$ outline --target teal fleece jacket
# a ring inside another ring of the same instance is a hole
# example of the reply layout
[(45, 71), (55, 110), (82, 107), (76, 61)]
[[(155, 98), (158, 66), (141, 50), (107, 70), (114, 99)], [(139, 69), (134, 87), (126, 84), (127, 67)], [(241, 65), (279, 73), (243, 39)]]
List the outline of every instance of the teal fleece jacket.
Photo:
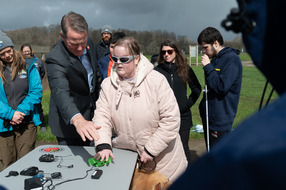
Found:
[(5, 92), (3, 81), (0, 78), (0, 132), (3, 132), (12, 131), (13, 129), (12, 125), (8, 126), (9, 127), (4, 127), (3, 122), (5, 120), (11, 120), (13, 116), (15, 111), (19, 111), (25, 113), (25, 115), (32, 115), (32, 119), (36, 126), (40, 125), (41, 123), (38, 111), (35, 107), (36, 106), (33, 105), (41, 103), (42, 93), (42, 89), (41, 80), (38, 72), (36, 67), (35, 67), (34, 63), (30, 63), (32, 64), (26, 64), (26, 68), (28, 76), (29, 85), (29, 89), (28, 94), (23, 100), (17, 107), (17, 110), (13, 110), (9, 105)]

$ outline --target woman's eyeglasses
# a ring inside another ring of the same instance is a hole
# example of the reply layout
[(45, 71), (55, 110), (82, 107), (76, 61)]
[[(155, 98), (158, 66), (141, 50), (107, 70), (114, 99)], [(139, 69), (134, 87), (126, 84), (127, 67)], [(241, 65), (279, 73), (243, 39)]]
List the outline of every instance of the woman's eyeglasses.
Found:
[(161, 51), (163, 56), (164, 55), (167, 53), (170, 55), (173, 54), (174, 50), (163, 50)]
[(119, 59), (120, 63), (124, 63), (122, 64), (127, 63), (129, 62), (135, 58), (135, 56), (128, 56), (120, 57), (112, 56), (112, 60), (116, 63), (117, 63)]

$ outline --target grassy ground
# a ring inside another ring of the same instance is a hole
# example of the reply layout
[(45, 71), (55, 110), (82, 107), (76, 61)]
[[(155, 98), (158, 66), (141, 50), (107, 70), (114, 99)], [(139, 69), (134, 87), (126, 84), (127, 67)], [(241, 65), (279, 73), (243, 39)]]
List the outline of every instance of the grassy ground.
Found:
[[(54, 142), (56, 141), (56, 138), (53, 134), (52, 136), (51, 130), (48, 124), (47, 127), (47, 132), (41, 132), (38, 127), (37, 137), (37, 141), (41, 141)], [(44, 111), (44, 114), (45, 118), (47, 124), (48, 122), (49, 107), (50, 95), (50, 91), (46, 91), (43, 93), (42, 102), (42, 107)]]
[[(266, 80), (265, 78), (259, 71), (256, 67), (249, 67), (243, 66), (243, 73), (241, 94), (238, 109), (237, 115), (234, 122), (234, 128), (241, 122), (252, 114), (258, 110), (261, 97)], [(198, 106), (202, 98), (202, 93), (195, 105), (191, 108), (193, 116), (193, 122), (194, 126), (201, 123), (201, 119), (199, 113)], [(52, 135), (49, 126), (47, 131), (49, 132), (43, 133), (38, 130), (37, 141), (44, 141), (51, 142), (56, 141), (56, 138)], [(42, 103), (45, 117), (47, 122), (48, 118), (49, 106), (50, 95), (50, 91), (46, 91), (43, 95)], [(192, 67), (198, 78), (198, 79), (204, 89), (204, 79), (202, 66), (192, 66)], [(195, 132), (191, 132), (191, 138), (196, 139), (204, 136)], [(249, 61), (250, 59), (248, 55), (245, 53), (241, 55), (241, 61)], [(270, 92), (270, 87), (269, 87), (265, 97), (267, 99)], [(273, 94), (272, 100), (279, 96), (275, 93)], [(146, 57), (150, 59), (151, 55)], [(190, 94), (190, 90), (187, 92)]]

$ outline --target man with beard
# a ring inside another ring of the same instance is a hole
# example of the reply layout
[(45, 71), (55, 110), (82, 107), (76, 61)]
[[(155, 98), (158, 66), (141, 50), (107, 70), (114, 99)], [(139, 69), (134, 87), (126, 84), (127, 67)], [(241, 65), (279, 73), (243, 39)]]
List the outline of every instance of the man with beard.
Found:
[[(205, 80), (207, 87), (208, 107), (209, 133), (210, 147), (223, 136), (231, 131), (233, 122), (237, 112), (242, 80), (242, 64), (238, 55), (239, 51), (232, 48), (223, 46), (224, 42), (222, 36), (218, 30), (212, 27), (208, 27), (199, 34), (198, 42), (202, 47), (204, 55), (203, 54), (201, 62), (205, 73)], [(201, 118), (202, 118), (205, 134), (205, 140), (207, 139), (206, 112), (206, 97), (205, 94), (199, 106)], [(208, 143), (207, 148), (208, 150)]]
[(112, 35), (112, 30), (110, 26), (109, 25), (105, 25), (104, 27), (103, 25), (101, 32), (102, 38), (98, 44), (96, 46), (96, 56), (97, 60), (99, 60), (109, 53), (110, 53), (109, 46), (110, 48), (110, 43)]

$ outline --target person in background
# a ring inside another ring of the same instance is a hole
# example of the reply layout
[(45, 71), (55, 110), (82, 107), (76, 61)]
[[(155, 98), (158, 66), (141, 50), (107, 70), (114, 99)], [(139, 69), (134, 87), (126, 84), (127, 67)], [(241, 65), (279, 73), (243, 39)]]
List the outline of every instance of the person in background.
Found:
[(36, 63), (34, 63), (37, 68), (38, 71), (40, 75), (41, 79), (43, 79), (45, 75), (45, 70), (43, 62), (39, 58), (35, 57), (34, 53), (30, 44), (26, 43), (24, 43), (21, 47), (21, 49), (20, 47), (22, 53), (25, 58), (34, 58), (35, 62)]
[(154, 67), (158, 66), (158, 60), (159, 54), (153, 54), (151, 57), (151, 61), (150, 59), (151, 63), (155, 66)]
[(96, 52), (95, 50), (96, 55), (96, 59), (99, 60), (105, 56), (106, 55), (110, 53), (110, 48), (109, 50), (110, 44), (110, 42), (112, 38), (112, 30), (110, 26), (108, 25), (106, 25), (102, 27), (101, 32), (102, 38), (98, 44), (96, 46)]
[(98, 67), (97, 60), (95, 57), (95, 47), (91, 39), (87, 36), (88, 32), (88, 24), (83, 16), (74, 12), (70, 12), (63, 16), (61, 22), (61, 38), (51, 51), (47, 56), (46, 61), (47, 73), (51, 94), (49, 112), (49, 122), (52, 132), (57, 138), (59, 145), (90, 146), (93, 141), (99, 138), (96, 127), (91, 120), (93, 116), (93, 112), (95, 108), (95, 103), (98, 97), (101, 82)]
[[(27, 43), (26, 43), (22, 45), (20, 49), (22, 53), (22, 54), (26, 60), (26, 64), (29, 63), (34, 63), (40, 75), (42, 81), (45, 75), (45, 70), (43, 62), (38, 58), (34, 56), (34, 54), (31, 45)], [(41, 123), (40, 127), (42, 132), (46, 132), (46, 126), (45, 119), (42, 107), (42, 105), (41, 103), (37, 105), (37, 106), (39, 113), (42, 125)]]
[[(132, 150), (138, 152), (140, 158), (140, 162), (150, 165), (155, 162), (157, 163), (155, 170), (157, 170), (168, 179), (172, 181), (181, 175), (185, 170), (187, 166), (187, 162), (178, 131), (180, 126), (180, 115), (179, 108), (172, 90), (165, 77), (159, 73), (153, 70), (153, 66), (146, 57), (140, 54), (140, 48), (138, 43), (133, 37), (126, 37), (117, 41), (114, 48), (112, 58), (114, 62), (110, 77), (106, 78), (102, 83), (102, 87), (93, 119), (94, 124), (101, 127), (98, 131), (100, 139), (95, 142), (96, 150), (95, 159), (108, 160), (110, 157), (115, 158), (112, 152), (112, 147)], [(114, 134), (115, 138), (111, 138)]]
[[(207, 93), (208, 101), (208, 109), (209, 131), (210, 147), (222, 137), (231, 131), (233, 122), (237, 112), (242, 80), (242, 64), (238, 55), (239, 51), (229, 47), (224, 47), (223, 37), (218, 30), (212, 27), (207, 27), (198, 35), (198, 42), (202, 47), (204, 55), (202, 57), (201, 61), (205, 74), (205, 81), (208, 89)], [(207, 142), (207, 137), (206, 130), (207, 132), (206, 119), (206, 99), (205, 94), (199, 106), (200, 113), (203, 123), (205, 139)]]
[[(192, 120), (192, 116), (190, 108), (193, 106), (199, 97), (201, 92), (201, 86), (194, 72), (191, 67), (187, 64), (186, 59), (178, 45), (174, 41), (166, 40), (161, 44), (159, 56), (158, 61), (158, 66), (153, 68), (162, 74), (166, 77), (168, 81), (170, 86), (173, 90), (180, 109), (181, 123), (179, 132), (184, 149), (185, 154), (189, 164), (191, 163), (191, 157), (189, 147), (188, 145), (189, 141), (190, 128), (193, 126)], [(187, 98), (187, 89), (188, 85), (191, 90), (191, 94)]]
[(98, 61), (99, 67), (99, 68), (101, 75), (102, 80), (110, 76), (111, 70), (112, 67), (114, 62), (113, 61), (111, 57), (113, 52), (113, 48), (114, 48), (116, 42), (120, 39), (125, 37), (126, 36), (125, 33), (121, 32), (115, 32), (113, 35), (113, 36), (110, 43), (110, 53), (106, 55)]
[(36, 126), (41, 124), (40, 118), (37, 109), (36, 105), (41, 102), (42, 92), (42, 88), (39, 74), (34, 64), (26, 65), (23, 56), (17, 51), (13, 49), (14, 45), (11, 40), (4, 32), (0, 31), (0, 171), (1, 171), (31, 151), (35, 148), (37, 130)]

